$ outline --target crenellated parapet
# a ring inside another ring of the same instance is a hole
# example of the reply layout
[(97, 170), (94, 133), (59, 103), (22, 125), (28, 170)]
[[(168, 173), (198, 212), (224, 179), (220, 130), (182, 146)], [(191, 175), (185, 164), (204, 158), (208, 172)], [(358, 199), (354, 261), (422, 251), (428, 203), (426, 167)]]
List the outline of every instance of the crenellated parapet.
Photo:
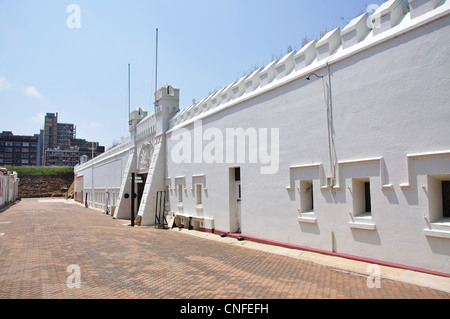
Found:
[(450, 0), (409, 0), (411, 11), (404, 15), (402, 0), (389, 0), (382, 4), (373, 14), (365, 13), (357, 17), (341, 30), (337, 28), (325, 34), (321, 39), (312, 41), (303, 46), (299, 51), (292, 51), (279, 60), (272, 61), (266, 66), (259, 69), (209, 96), (178, 113), (170, 120), (169, 129), (181, 127), (210, 114), (235, 105), (272, 89), (308, 75), (324, 68), (329, 65), (368, 49), (381, 43), (447, 15), (450, 13)]
[(414, 19), (435, 9), (442, 3), (442, 0), (409, 0), (410, 7), (411, 11), (411, 18)]
[(370, 30), (368, 22), (369, 17), (368, 13), (366, 13), (354, 19), (343, 29), (341, 33), (342, 39), (342, 46), (344, 50), (360, 42), (369, 34)]
[(378, 35), (384, 32), (393, 28), (402, 19), (403, 15), (403, 7), (402, 0), (389, 0), (381, 5), (373, 14), (371, 18), (373, 25), (373, 32), (374, 36)]
[(339, 27), (325, 34), (316, 44), (317, 56), (318, 62), (328, 58), (336, 52), (342, 43), (341, 33)]
[(140, 141), (146, 139), (148, 139), (155, 134), (156, 134), (156, 117), (154, 113), (150, 115), (149, 115), (139, 122), (136, 127), (136, 141)]

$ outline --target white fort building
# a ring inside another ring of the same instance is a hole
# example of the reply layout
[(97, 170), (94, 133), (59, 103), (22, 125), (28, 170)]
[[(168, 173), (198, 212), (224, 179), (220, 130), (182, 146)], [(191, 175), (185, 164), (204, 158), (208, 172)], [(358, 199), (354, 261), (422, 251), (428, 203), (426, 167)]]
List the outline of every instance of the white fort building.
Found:
[[(450, 276), (450, 0), (409, 0), (411, 11), (404, 15), (401, 0), (386, 1), (370, 18), (367, 13), (353, 20), (345, 28), (332, 30), (319, 40), (306, 44), (300, 51), (294, 51), (181, 111), (179, 107), (179, 89), (167, 84), (155, 93), (155, 110), (150, 114), (140, 108), (130, 114), (130, 140), (75, 168), (77, 200), (138, 225), (163, 225), (163, 215), (175, 215), (175, 225), (218, 234), (239, 235), (247, 239), (411, 269)], [(135, 210), (131, 216), (132, 198)]]

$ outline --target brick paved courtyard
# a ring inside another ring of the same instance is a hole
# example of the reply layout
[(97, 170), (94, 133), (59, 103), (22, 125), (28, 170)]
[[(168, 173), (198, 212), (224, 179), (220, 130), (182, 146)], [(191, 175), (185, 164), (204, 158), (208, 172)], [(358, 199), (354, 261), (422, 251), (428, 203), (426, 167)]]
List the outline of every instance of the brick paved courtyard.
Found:
[[(174, 299), (305, 299), (313, 298), (352, 299), (370, 298), (383, 299), (414, 299), (419, 298), (448, 299), (450, 294), (444, 292), (393, 280), (382, 279), (380, 289), (368, 289), (366, 277), (339, 271), (330, 267), (267, 252), (250, 249), (188, 235), (183, 232), (156, 229), (152, 227), (128, 227), (125, 220), (115, 220), (99, 211), (87, 209), (70, 201), (25, 199), (0, 213), (0, 298), (5, 299), (153, 299), (167, 298)], [(68, 278), (74, 274), (66, 271), (69, 265), (78, 265), (81, 288), (68, 288)]]

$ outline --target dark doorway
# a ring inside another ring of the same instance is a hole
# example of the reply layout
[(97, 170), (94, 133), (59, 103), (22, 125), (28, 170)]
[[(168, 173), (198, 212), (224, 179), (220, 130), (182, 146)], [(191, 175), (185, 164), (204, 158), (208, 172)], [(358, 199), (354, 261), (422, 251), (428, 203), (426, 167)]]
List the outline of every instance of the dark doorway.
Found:
[(365, 211), (367, 212), (371, 212), (371, 201), (370, 186), (370, 182), (365, 182), (364, 186), (365, 188)]
[(443, 211), (443, 217), (450, 218), (450, 181), (442, 181), (442, 191)]
[(145, 186), (146, 181), (148, 174), (140, 174), (138, 175), (137, 176), (139, 181), (137, 183), (137, 212), (139, 212), (139, 209), (141, 202)]

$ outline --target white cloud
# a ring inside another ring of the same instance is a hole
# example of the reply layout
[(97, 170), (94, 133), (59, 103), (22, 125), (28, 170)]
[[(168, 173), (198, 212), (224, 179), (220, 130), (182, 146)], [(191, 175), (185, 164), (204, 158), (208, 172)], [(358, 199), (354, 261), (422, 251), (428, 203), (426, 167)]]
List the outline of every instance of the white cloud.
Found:
[(10, 84), (8, 80), (3, 77), (0, 77), (0, 91), (5, 91), (9, 89), (10, 88)]
[(31, 97), (36, 98), (40, 98), (42, 97), (40, 93), (37, 90), (37, 89), (32, 86), (28, 86), (25, 90), (25, 94), (26, 94)]
[(45, 113), (39, 113), (31, 117), (31, 120), (36, 123), (41, 124), (43, 124), (45, 120)]
[(90, 126), (92, 129), (102, 128), (104, 125), (101, 123), (96, 122), (92, 122), (91, 121)]

